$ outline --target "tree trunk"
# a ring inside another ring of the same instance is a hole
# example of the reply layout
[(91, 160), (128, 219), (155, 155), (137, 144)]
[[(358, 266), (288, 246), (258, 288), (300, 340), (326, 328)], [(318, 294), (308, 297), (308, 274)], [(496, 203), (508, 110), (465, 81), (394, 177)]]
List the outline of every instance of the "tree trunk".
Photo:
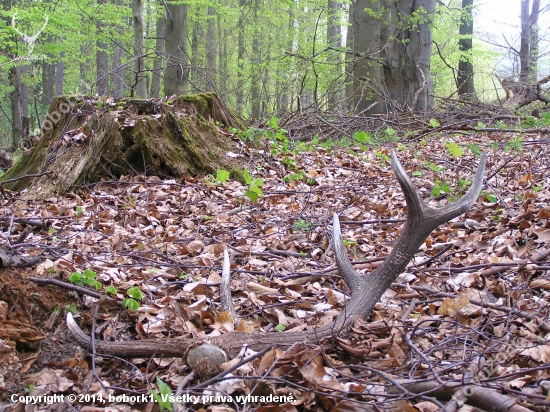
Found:
[(217, 27), (219, 44), (218, 53), (219, 79), (219, 94), (221, 99), (225, 101), (225, 96), (227, 92), (227, 80), (228, 72), (227, 68), (228, 62), (228, 38), (229, 36), (227, 28), (222, 30), (222, 17), (221, 13), (217, 13)]
[(474, 72), (472, 60), (472, 52), (473, 20), (473, 16), (472, 12), (473, 6), (473, 0), (462, 0), (461, 21), (459, 31), (459, 49), (461, 54), (459, 59), (457, 81), (458, 94), (461, 98), (470, 99), (475, 99), (474, 77), (473, 79)]
[(22, 131), (21, 97), (20, 90), (20, 70), (17, 66), (13, 66), (15, 67), (10, 68), (9, 79), (10, 79), (10, 83), (13, 88), (10, 94), (10, 98), (12, 115), (12, 141), (14, 147), (20, 147), (23, 138)]
[[(97, 48), (96, 57), (96, 81), (97, 93), (101, 96), (107, 96), (109, 91), (108, 84), (108, 52), (107, 54), (108, 47), (103, 38), (105, 36), (104, 31), (105, 24), (99, 20), (98, 23), (98, 39), (96, 44)], [(107, 0), (97, 0), (100, 12), (103, 8), (103, 5), (107, 4)]]
[[(24, 82), (20, 82), (20, 102), (21, 112), (22, 134), (22, 139), (25, 140), (29, 137), (31, 122), (28, 109), (29, 105), (28, 100), (28, 87)], [(20, 67), (20, 71), (21, 75), (27, 74), (31, 68), (28, 65)]]
[(50, 105), (55, 94), (56, 76), (56, 64), (50, 63), (49, 64), (45, 59), (42, 64), (42, 109), (47, 111)]
[[(116, 28), (119, 36), (114, 42), (113, 47), (112, 67), (110, 76), (111, 82), (111, 94), (116, 99), (120, 99), (123, 93), (124, 75), (124, 68), (122, 64), (122, 59), (124, 55), (124, 49), (121, 42), (126, 28), (123, 24), (119, 24)], [(122, 0), (114, 0), (115, 6), (123, 7), (123, 3)]]
[(430, 106), (433, 99), (431, 93), (432, 85), (429, 72), (432, 47), (431, 22), (435, 12), (436, 0), (398, 0), (390, 4), (390, 33), (395, 36), (396, 40), (391, 41), (387, 48), (384, 70), (385, 80), (390, 95), (393, 101), (401, 103), (409, 110), (426, 111)]
[(132, 4), (133, 22), (134, 35), (133, 42), (133, 47), (135, 63), (135, 81), (132, 90), (132, 95), (134, 95), (134, 90), (137, 97), (147, 97), (147, 88), (145, 70), (145, 61), (144, 57), (145, 51), (143, 21), (143, 4), (141, 0), (133, 0)]
[(531, 38), (529, 20), (530, 16), (529, 11), (530, 0), (521, 0), (521, 24), (520, 47), (519, 55), (520, 63), (520, 81), (527, 82), (530, 80), (531, 74), (530, 70), (531, 66), (530, 62), (531, 58), (530, 47), (530, 36)]
[(189, 68), (187, 52), (187, 23), (188, 5), (171, 0), (167, 0), (166, 6), (167, 10), (166, 37), (165, 43), (166, 57), (167, 55), (164, 79), (164, 87), (165, 95), (169, 96), (174, 94), (178, 95), (186, 93), (188, 88), (188, 78)]
[(533, 80), (536, 81), (538, 77), (538, 68), (539, 38), (539, 31), (538, 20), (540, 9), (540, 0), (533, 0), (531, 11), (530, 20), (530, 29), (531, 35), (530, 42), (530, 70)]
[(238, 35), (237, 67), (237, 77), (236, 100), (236, 109), (237, 113), (241, 116), (243, 115), (244, 97), (244, 72), (245, 38), (245, 24), (244, 20), (245, 12), (244, 7), (247, 1), (243, 0), (239, 0), (240, 12)]
[(65, 67), (63, 59), (65, 55), (64, 51), (60, 53), (60, 58), (57, 64), (56, 71), (56, 96), (59, 96), (63, 94), (64, 79), (65, 71)]
[[(117, 112), (126, 122), (119, 122), (107, 111), (101, 109), (101, 105), (87, 98), (61, 96), (54, 99), (50, 106), (49, 115), (43, 125), (43, 134), (31, 151), (23, 156), (20, 162), (3, 176), (3, 187), (12, 190), (27, 189), (21, 198), (30, 199), (42, 199), (61, 194), (84, 182), (98, 182), (104, 177), (133, 173), (178, 177), (185, 174), (200, 175), (215, 173), (218, 168), (232, 171), (234, 179), (244, 167), (243, 161), (226, 156), (227, 151), (238, 151), (238, 144), (218, 130), (217, 121), (229, 127), (244, 129), (243, 123), (231, 113), (213, 92), (194, 95), (181, 95), (170, 103), (162, 102), (157, 99), (143, 99), (129, 98), (118, 102)], [(42, 173), (39, 178), (24, 176)]]
[(206, 77), (206, 92), (212, 92), (216, 90), (216, 78), (218, 70), (216, 63), (217, 48), (216, 33), (216, 11), (214, 7), (208, 5), (208, 19), (207, 23), (206, 46), (206, 64), (207, 68)]
[[(355, 59), (353, 68), (354, 88), (354, 105), (356, 112), (363, 112), (366, 114), (377, 114), (386, 112), (383, 104), (383, 100), (378, 89), (382, 83), (382, 71), (379, 63), (380, 55), (380, 31), (383, 23), (378, 15), (381, 9), (379, 0), (356, 0), (353, 6), (353, 24), (354, 52), (361, 55)], [(372, 14), (364, 10), (370, 9)]]
[(161, 76), (163, 61), (164, 48), (164, 44), (166, 32), (166, 12), (164, 15), (157, 20), (156, 25), (155, 55), (153, 65), (153, 69), (151, 87), (151, 91), (150, 93), (151, 97), (159, 97), (160, 93), (161, 81), (162, 77)]
[(328, 109), (337, 109), (338, 105), (342, 98), (341, 87), (340, 88), (341, 65), (342, 61), (341, 56), (342, 38), (342, 34), (340, 22), (342, 5), (341, 1), (328, 0), (327, 42), (329, 47), (333, 48), (330, 52), (329, 63), (334, 67), (331, 67), (331, 74), (330, 84), (328, 88)]
[(252, 70), (251, 77), (251, 92), (252, 110), (251, 117), (254, 119), (260, 119), (261, 94), (260, 90), (261, 82), (260, 78), (261, 74), (260, 67), (261, 58), (260, 41), (260, 30), (258, 20), (258, 16), (260, 13), (259, 6), (260, 8), (259, 0), (254, 0), (253, 17), (253, 22), (254, 26), (253, 31), (252, 47), (251, 66)]
[(354, 5), (350, 4), (348, 7), (348, 26), (346, 42), (346, 84), (345, 88), (346, 92), (347, 105), (348, 109), (353, 110), (355, 109), (354, 84), (353, 73), (355, 57), (354, 32), (353, 21), (354, 23)]
[(204, 78), (203, 74), (199, 72), (199, 68), (203, 67), (201, 56), (199, 50), (200, 42), (204, 37), (204, 33), (201, 22), (199, 16), (195, 12), (192, 26), (193, 26), (191, 42), (191, 62), (190, 81), (193, 91), (198, 92), (202, 91), (203, 87)]

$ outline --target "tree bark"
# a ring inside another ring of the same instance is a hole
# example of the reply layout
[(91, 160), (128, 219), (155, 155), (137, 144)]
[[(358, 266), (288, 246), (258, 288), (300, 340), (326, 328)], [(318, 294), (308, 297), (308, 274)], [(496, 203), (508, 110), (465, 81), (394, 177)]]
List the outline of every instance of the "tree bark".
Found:
[(65, 67), (63, 59), (65, 55), (65, 52), (61, 52), (60, 55), (59, 61), (57, 62), (56, 73), (56, 96), (59, 96), (63, 94), (64, 80), (65, 71)]
[(462, 0), (461, 21), (459, 31), (459, 49), (461, 54), (459, 59), (457, 81), (458, 94), (459, 96), (468, 100), (475, 99), (474, 77), (474, 70), (472, 60), (473, 17), (472, 13), (473, 5), (473, 0)]
[(342, 58), (341, 59), (342, 35), (340, 22), (342, 5), (341, 1), (328, 0), (327, 42), (329, 47), (333, 48), (330, 52), (329, 62), (334, 67), (331, 67), (332, 79), (327, 91), (328, 97), (328, 109), (337, 109), (339, 103), (342, 99), (341, 87), (340, 83)]
[(12, 115), (12, 141), (14, 147), (20, 147), (23, 138), (22, 127), (21, 101), (20, 88), (20, 70), (16, 65), (10, 68), (9, 77), (10, 83), (13, 88), (10, 94), (10, 98)]
[(167, 12), (166, 35), (165, 46), (167, 59), (164, 80), (164, 91), (167, 96), (175, 94), (177, 95), (187, 93), (188, 87), (189, 63), (187, 53), (187, 24), (188, 4), (179, 4), (175, 1), (167, 0)]
[[(96, 82), (97, 92), (100, 96), (104, 96), (108, 95), (108, 62), (107, 43), (103, 40), (105, 23), (98, 21), (98, 39), (96, 43), (97, 48), (96, 55), (96, 69), (97, 71), (96, 76), (97, 80)], [(103, 5), (107, 4), (107, 0), (97, 0), (100, 11)]]
[(530, 70), (533, 80), (537, 81), (538, 71), (538, 67), (539, 39), (539, 31), (538, 20), (540, 9), (540, 0), (533, 0), (529, 22), (531, 35), (530, 40)]
[(133, 22), (134, 36), (133, 43), (133, 47), (135, 63), (134, 69), (135, 71), (135, 78), (132, 92), (138, 97), (147, 97), (147, 88), (145, 70), (145, 63), (144, 54), (145, 50), (143, 20), (143, 4), (141, 0), (133, 0), (132, 4)]
[(155, 54), (153, 65), (153, 71), (152, 76), (151, 89), (150, 93), (151, 97), (159, 97), (161, 84), (162, 74), (161, 76), (163, 62), (164, 46), (166, 31), (166, 12), (163, 16), (158, 19), (157, 18), (156, 27)]
[(50, 63), (44, 60), (42, 64), (42, 109), (47, 111), (50, 105), (55, 94), (56, 76), (56, 64)]
[[(366, 114), (377, 114), (385, 112), (385, 108), (378, 89), (382, 83), (382, 70), (379, 62), (380, 56), (380, 35), (381, 27), (384, 23), (379, 16), (381, 9), (380, 0), (356, 0), (353, 6), (353, 23), (354, 53), (361, 55), (356, 57), (353, 68), (354, 102), (354, 107), (356, 112), (363, 112)], [(370, 12), (364, 11), (368, 9)]]
[(520, 63), (520, 81), (527, 82), (531, 76), (531, 66), (530, 62), (531, 58), (530, 47), (530, 36), (531, 38), (529, 19), (530, 15), (529, 12), (530, 0), (521, 0), (521, 24), (520, 47), (519, 55)]
[[(113, 48), (112, 68), (110, 73), (111, 87), (111, 93), (115, 99), (120, 99), (123, 93), (124, 75), (124, 68), (122, 64), (122, 60), (124, 53), (124, 49), (121, 43), (121, 39), (123, 38), (126, 27), (122, 24), (118, 24), (116, 30), (119, 38), (114, 41)], [(122, 0), (114, 0), (114, 4), (123, 8), (123, 4)]]
[(241, 116), (243, 115), (244, 98), (244, 71), (245, 37), (245, 26), (244, 21), (245, 15), (245, 11), (244, 9), (246, 2), (245, 0), (239, 0), (240, 14), (239, 20), (238, 37), (237, 67), (237, 77), (236, 100), (236, 108), (237, 114)]
[(216, 11), (214, 7), (208, 5), (208, 14), (206, 42), (206, 64), (207, 68), (206, 77), (206, 92), (212, 92), (216, 90), (216, 78), (218, 70), (216, 63), (217, 48), (216, 29)]
[(431, 23), (435, 12), (436, 0), (399, 0), (390, 3), (390, 34), (397, 38), (388, 44), (384, 70), (385, 82), (392, 100), (402, 103), (408, 110), (425, 111), (431, 106), (433, 98), (431, 94), (432, 84), (429, 71), (432, 45)]
[(348, 27), (346, 41), (346, 96), (348, 109), (353, 110), (355, 109), (354, 86), (353, 72), (355, 57), (354, 49), (355, 51), (354, 41), (355, 41), (353, 24), (354, 20), (354, 5), (350, 4), (348, 7)]
[(260, 39), (260, 30), (258, 20), (258, 16), (260, 13), (260, 4), (259, 0), (254, 0), (253, 15), (253, 22), (254, 26), (253, 31), (252, 47), (251, 66), (252, 71), (251, 76), (251, 94), (252, 110), (251, 117), (254, 119), (260, 119), (261, 92), (260, 89), (261, 84), (260, 75), (261, 77), (260, 64), (261, 60)]

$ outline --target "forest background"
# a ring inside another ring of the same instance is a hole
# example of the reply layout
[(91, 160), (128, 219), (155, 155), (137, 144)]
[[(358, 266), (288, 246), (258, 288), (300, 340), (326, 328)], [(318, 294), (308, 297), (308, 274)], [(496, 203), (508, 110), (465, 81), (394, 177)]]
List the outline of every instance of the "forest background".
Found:
[[(28, 2), (3, 0), (0, 23), (0, 68), (0, 147), (22, 148), (31, 136), (38, 135), (52, 99), (56, 95), (68, 94), (150, 97), (213, 90), (242, 117), (256, 121), (296, 111), (313, 110), (368, 114), (382, 114), (405, 108), (422, 111), (436, 107), (442, 99), (473, 97), (482, 102), (502, 102), (508, 95), (505, 86), (523, 81), (535, 82), (547, 75), (549, 67), (547, 9), (546, 1), (517, 0), (502, 2), (464, 0), (424, 1), (412, 8), (410, 0), (395, 2), (398, 12), (383, 1), (360, 0), (353, 2), (333, 1), (197, 0), (181, 2), (124, 1), (118, 0), (77, 1), (73, 0)], [(404, 49), (412, 50), (413, 60), (393, 64), (390, 58)], [(420, 33), (418, 46), (406, 31)], [(397, 108), (386, 103), (393, 99), (404, 106)], [(411, 86), (396, 91), (395, 84)], [(424, 74), (418, 79), (418, 67)]]

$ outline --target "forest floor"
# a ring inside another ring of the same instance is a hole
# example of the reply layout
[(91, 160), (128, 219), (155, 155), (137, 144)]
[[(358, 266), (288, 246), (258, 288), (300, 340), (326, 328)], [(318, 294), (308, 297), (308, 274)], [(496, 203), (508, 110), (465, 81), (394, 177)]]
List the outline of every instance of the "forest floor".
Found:
[[(130, 397), (168, 392), (157, 385), (159, 377), (173, 394), (179, 384), (188, 396), (184, 408), (213, 411), (437, 411), (460, 386), (485, 389), (500, 402), (516, 401), (530, 410), (550, 409), (550, 261), (550, 140), (542, 135), (493, 132), (432, 135), (429, 139), (401, 143), (390, 133), (387, 141), (375, 143), (364, 133), (344, 144), (286, 145), (266, 142), (262, 149), (243, 148), (251, 177), (258, 180), (246, 185), (226, 178), (223, 172), (204, 178), (124, 177), (43, 202), (20, 202), (15, 193), (2, 200), (2, 235), (23, 255), (43, 257), (34, 268), (0, 270), (0, 410), (28, 411), (41, 410), (158, 410), (159, 404)], [(486, 184), (476, 204), (466, 214), (434, 230), (407, 269), (381, 299), (368, 321), (357, 323), (348, 339), (334, 339), (319, 347), (297, 342), (288, 352), (272, 350), (205, 389), (195, 380), (181, 383), (189, 373), (181, 359), (119, 359), (98, 354), (92, 358), (74, 342), (64, 323), (65, 311), (70, 311), (89, 334), (97, 300), (61, 285), (37, 283), (35, 278), (59, 280), (69, 286), (81, 285), (104, 296), (116, 294), (116, 305), (102, 298), (95, 323), (95, 338), (111, 341), (224, 333), (234, 328), (219, 307), (220, 272), (224, 247), (232, 254), (232, 294), (239, 317), (249, 330), (273, 330), (273, 334), (332, 321), (344, 306), (349, 293), (336, 270), (330, 245), (332, 213), (339, 213), (348, 253), (358, 271), (367, 273), (377, 267), (393, 246), (406, 217), (403, 195), (388, 162), (392, 148), (430, 206), (444, 206), (467, 191), (482, 150), (487, 151)], [(25, 406), (15, 401), (22, 396), (57, 395), (65, 398)], [(265, 396), (263, 403), (237, 397), (249, 394)], [(427, 384), (423, 390), (408, 384), (410, 380)], [(194, 396), (211, 396), (206, 404)], [(26, 239), (16, 243), (27, 226)], [(270, 402), (269, 394), (284, 400)], [(138, 310), (124, 309), (123, 302)]]

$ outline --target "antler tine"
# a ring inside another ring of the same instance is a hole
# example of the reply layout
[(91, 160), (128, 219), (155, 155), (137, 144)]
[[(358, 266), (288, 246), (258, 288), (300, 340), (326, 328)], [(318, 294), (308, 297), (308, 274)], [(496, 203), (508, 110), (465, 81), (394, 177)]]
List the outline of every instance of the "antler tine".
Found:
[(338, 216), (335, 212), (333, 215), (333, 246), (336, 264), (339, 272), (347, 286), (353, 291), (359, 288), (361, 284), (361, 274), (354, 269), (348, 256), (344, 245)]
[(230, 284), (230, 261), (227, 249), (224, 249), (224, 259), (222, 267), (222, 279), (220, 287), (220, 298), (222, 311), (228, 311), (231, 313), (235, 326), (239, 323), (235, 309), (233, 303), (231, 295)]
[(341, 231), (338, 216), (334, 213), (333, 222), (333, 242), (336, 264), (341, 275), (351, 291), (351, 299), (346, 306), (346, 314), (342, 314), (343, 318), (339, 317), (337, 323), (345, 328), (350, 324), (349, 318), (355, 315), (367, 316), (383, 294), (391, 284), (405, 268), (418, 249), (433, 230), (441, 224), (459, 215), (468, 209), (476, 200), (482, 187), (486, 155), (482, 155), (473, 183), (469, 191), (458, 201), (441, 208), (431, 208), (422, 201), (418, 190), (407, 175), (398, 160), (393, 150), (391, 154), (392, 168), (403, 190), (407, 206), (407, 219), (401, 234), (389, 255), (376, 270), (367, 276), (358, 273), (352, 266), (342, 241)]

